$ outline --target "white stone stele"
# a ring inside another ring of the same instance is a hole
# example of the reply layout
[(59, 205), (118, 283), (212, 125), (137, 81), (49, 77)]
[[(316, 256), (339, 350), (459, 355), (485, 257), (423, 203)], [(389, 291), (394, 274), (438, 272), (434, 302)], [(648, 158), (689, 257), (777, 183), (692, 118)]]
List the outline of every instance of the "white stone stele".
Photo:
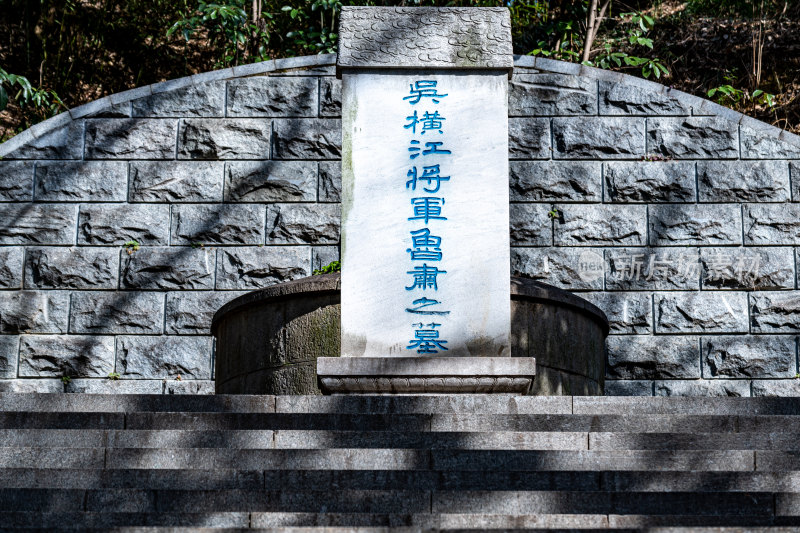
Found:
[[(359, 368), (362, 386), (368, 376), (387, 376), (407, 381), (417, 367), (405, 363), (386, 368), (381, 359), (440, 359), (448, 364), (437, 366), (438, 378), (449, 376), (464, 383), (481, 375), (483, 380), (522, 378), (529, 385), (536, 366), (532, 358), (500, 370), (488, 358), (510, 358), (510, 278), (507, 89), (507, 71), (406, 71), (343, 73), (342, 264), (342, 357), (320, 362), (318, 372), (325, 387), (326, 376), (345, 376), (333, 368), (340, 365), (352, 374), (355, 369), (344, 359), (367, 358)], [(442, 261), (413, 261), (408, 249), (412, 248), (411, 232), (425, 228), (441, 239)], [(445, 349), (433, 354), (421, 354), (408, 347), (415, 338), (415, 324), (434, 324)], [(408, 170), (438, 164), (441, 175), (451, 179), (441, 182), (439, 192), (425, 192), (423, 188), (435, 189), (435, 184), (419, 180), (414, 191), (407, 187)], [(413, 198), (445, 198), (440, 212), (447, 220), (407, 220), (414, 215)], [(407, 290), (415, 281), (410, 272), (423, 263), (447, 272), (437, 275), (437, 290)], [(425, 111), (443, 116), (441, 131), (414, 132), (404, 127), (415, 110), (421, 119)], [(404, 99), (417, 81), (436, 81), (439, 103), (425, 96), (415, 105)], [(450, 311), (448, 315), (425, 315), (406, 312), (422, 296), (442, 302), (423, 310)], [(424, 151), (426, 142), (442, 142), (441, 149), (452, 151), (450, 155), (429, 154), (410, 159), (413, 139)], [(515, 391), (527, 390), (525, 383), (515, 383)], [(451, 392), (452, 386), (430, 387)], [(403, 368), (410, 369), (400, 374), (386, 374)], [(458, 369), (463, 366), (471, 369), (466, 375)]]

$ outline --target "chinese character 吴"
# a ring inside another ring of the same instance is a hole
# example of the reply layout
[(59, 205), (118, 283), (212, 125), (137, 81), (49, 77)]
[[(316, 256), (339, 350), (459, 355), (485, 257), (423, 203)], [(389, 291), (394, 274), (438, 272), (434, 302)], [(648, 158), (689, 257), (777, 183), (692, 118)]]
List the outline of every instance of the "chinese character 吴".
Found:
[(431, 219), (440, 220), (447, 220), (446, 217), (441, 216), (442, 208), (445, 202), (445, 198), (433, 197), (418, 197), (411, 199), (414, 216), (407, 219), (410, 220), (424, 220), (427, 225)]
[(406, 308), (406, 312), (414, 314), (429, 315), (448, 315), (451, 311), (443, 311), (423, 310), (424, 308), (442, 304), (437, 300), (423, 297), (413, 301), (412, 304), (416, 306), (411, 308)]
[(422, 229), (410, 232), (412, 236), (412, 248), (406, 249), (411, 255), (411, 261), (420, 260), (440, 261), (442, 257), (442, 252), (440, 251), (441, 237), (433, 236), (428, 228)]
[(410, 91), (409, 96), (404, 97), (403, 100), (408, 100), (410, 104), (415, 105), (424, 97), (429, 98), (435, 103), (438, 104), (439, 102), (438, 98), (443, 98), (447, 96), (447, 94), (439, 94), (436, 89), (437, 85), (437, 81), (433, 80), (419, 80), (410, 85)]
[[(420, 178), (416, 167), (412, 167), (406, 175), (410, 178), (406, 183), (406, 189), (411, 188), (411, 190), (416, 190), (416, 184), (418, 180), (427, 182), (427, 187), (424, 187), (424, 190), (429, 193), (434, 193), (438, 192), (442, 181), (449, 181), (451, 177), (447, 176), (443, 177), (439, 175), (440, 173), (440, 169), (439, 165), (433, 165), (429, 166), (423, 166), (423, 174)], [(435, 188), (429, 188), (435, 183)]]
[(434, 290), (438, 290), (437, 281), (437, 275), (447, 273), (443, 270), (440, 270), (436, 267), (430, 267), (425, 264), (416, 267), (411, 271), (406, 272), (414, 277), (413, 284), (409, 287), (405, 287), (408, 292), (417, 288), (424, 290), (431, 288)]
[(442, 345), (448, 342), (444, 340), (439, 340), (439, 331), (435, 329), (441, 325), (437, 323), (424, 324), (420, 323), (412, 324), (415, 329), (415, 337), (406, 348), (409, 349), (416, 349), (417, 353), (422, 354), (434, 354), (441, 350), (448, 350)]

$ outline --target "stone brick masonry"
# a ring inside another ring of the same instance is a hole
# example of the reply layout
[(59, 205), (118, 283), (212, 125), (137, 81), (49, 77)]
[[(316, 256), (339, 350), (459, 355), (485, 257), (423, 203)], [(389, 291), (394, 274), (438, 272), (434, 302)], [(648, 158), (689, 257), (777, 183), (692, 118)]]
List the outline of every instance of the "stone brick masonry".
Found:
[[(341, 177), (340, 84), (334, 76), (335, 55), (265, 62), (174, 80), (107, 97), (54, 117), (0, 146), (0, 391), (166, 392), (213, 393), (213, 345), (208, 326), (216, 308), (247, 291), (307, 275), (338, 257)], [(798, 138), (704, 100), (629, 76), (540, 58), (519, 57), (510, 87), (509, 128), (512, 270), (581, 294), (607, 312), (610, 322), (606, 389), (608, 394), (659, 395), (793, 395), (800, 389), (797, 346), (800, 323), (797, 258), (800, 240), (800, 144)], [(593, 260), (606, 266), (600, 273), (585, 268)], [(112, 371), (121, 375), (117, 382), (106, 379)]]

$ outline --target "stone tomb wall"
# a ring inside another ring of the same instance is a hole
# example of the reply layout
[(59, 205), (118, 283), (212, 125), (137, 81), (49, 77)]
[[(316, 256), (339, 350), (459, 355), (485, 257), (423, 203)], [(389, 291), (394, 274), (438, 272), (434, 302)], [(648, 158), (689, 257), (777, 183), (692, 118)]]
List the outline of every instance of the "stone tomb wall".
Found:
[[(334, 54), (266, 62), (193, 76), (113, 95), (50, 119), (0, 145), (0, 313), (0, 391), (213, 392), (213, 343), (208, 330), (214, 310), (243, 292), (301, 277), (339, 257), (340, 85), (334, 75)], [(606, 389), (608, 394), (657, 395), (800, 395), (797, 351), (800, 311), (795, 249), (800, 238), (800, 139), (704, 100), (634, 77), (540, 58), (519, 57), (511, 84), (509, 101), (512, 270), (577, 293), (604, 309), (610, 320)]]

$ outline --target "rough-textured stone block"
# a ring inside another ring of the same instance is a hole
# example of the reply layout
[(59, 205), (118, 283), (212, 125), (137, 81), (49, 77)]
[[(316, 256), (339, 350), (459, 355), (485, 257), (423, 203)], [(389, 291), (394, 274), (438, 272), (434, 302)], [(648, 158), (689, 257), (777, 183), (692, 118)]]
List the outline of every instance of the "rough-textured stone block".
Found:
[(510, 241), (512, 246), (548, 246), (552, 244), (553, 223), (548, 214), (551, 207), (547, 204), (511, 204), (509, 209), (510, 225)]
[(691, 115), (691, 109), (679, 100), (670, 97), (663, 93), (657, 93), (628, 84), (606, 81), (599, 81), (599, 111), (601, 115)]
[(215, 251), (203, 248), (195, 249), (184, 247), (145, 247), (133, 253), (121, 252), (120, 284), (122, 288), (133, 289), (156, 289), (183, 290), (214, 289)]
[(515, 201), (558, 201), (581, 202), (600, 202), (602, 195), (601, 164), (592, 162), (526, 161), (512, 161), (509, 168), (510, 190), (510, 200)]
[[(17, 377), (18, 352), (19, 342), (19, 337), (15, 335), (0, 335), (0, 378), (5, 379), (9, 379)], [(1, 388), (0, 392), (3, 392)]]
[(509, 133), (508, 145), (510, 159), (551, 159), (551, 151), (550, 119), (544, 118), (510, 118), (508, 123)]
[(127, 187), (128, 181), (127, 164), (123, 162), (51, 162), (37, 165), (35, 181), (35, 201), (88, 201), (125, 201), (127, 196)]
[(45, 247), (41, 248), (28, 248), (26, 255), (25, 270), (25, 288), (32, 289), (117, 289), (119, 251), (112, 248), (99, 248), (77, 247), (66, 248), (58, 247)]
[(108, 204), (106, 205), (85, 205), (81, 206), (78, 223), (78, 244), (88, 244), (121, 245), (133, 239), (142, 245), (168, 245), (169, 233), (169, 205), (144, 205)]
[(286, 77), (270, 76), (268, 77), (255, 77), (232, 80), (228, 83), (227, 94), (227, 116), (232, 117), (313, 117), (317, 115), (318, 109), (318, 79), (314, 77)]
[(64, 385), (60, 379), (9, 379), (5, 380), (0, 380), (0, 392), (5, 393), (13, 392), (16, 393), (45, 393), (50, 394), (63, 393), (64, 389)]
[(19, 244), (51, 244), (55, 245), (74, 244), (75, 240), (75, 226), (78, 209), (76, 205), (60, 205), (0, 204), (0, 245)]
[(220, 117), (224, 115), (225, 87), (225, 81), (219, 80), (208, 83), (193, 85), (157, 93), (141, 98), (132, 101), (132, 116), (137, 117)]
[(73, 292), (70, 316), (70, 332), (95, 334), (108, 333), (124, 333), (157, 334), (163, 332), (164, 298), (163, 293), (131, 292)]
[(155, 394), (162, 394), (164, 389), (164, 382), (160, 380), (126, 379), (113, 380), (105, 379), (79, 379), (71, 379), (64, 387), (64, 392), (69, 393), (92, 394), (146, 394), (150, 395)]
[(327, 159), (339, 159), (341, 155), (341, 119), (295, 119), (293, 120), (275, 120), (273, 137), (274, 159), (308, 159), (312, 160)]
[(791, 292), (755, 292), (750, 294), (750, 315), (751, 329), (753, 333), (788, 333), (800, 331), (800, 295), (793, 291)]
[(284, 205), (275, 204), (268, 207), (267, 212), (267, 242), (275, 244), (328, 244), (339, 243), (340, 229), (341, 210), (339, 204), (295, 205), (290, 204)]
[(683, 248), (615, 248), (605, 250), (606, 270), (606, 290), (688, 290), (700, 288), (700, 272), (698, 249)]
[(7, 289), (19, 289), (22, 287), (23, 270), (23, 260), (24, 252), (22, 247), (0, 247), (0, 288)]
[(341, 116), (341, 101), (342, 97), (341, 93), (342, 89), (341, 81), (332, 77), (320, 77), (320, 116), (327, 117), (337, 117)]
[(338, 246), (318, 246), (312, 248), (311, 270), (319, 270), (335, 261), (340, 261), (340, 251)]
[(267, 119), (187, 119), (181, 121), (179, 134), (178, 159), (270, 159), (270, 149), (271, 120)]
[(751, 336), (722, 336), (703, 338), (701, 348), (704, 378), (785, 378), (794, 377), (796, 373), (796, 338), (788, 336)]
[(699, 201), (704, 202), (782, 202), (790, 200), (789, 176), (789, 167), (786, 161), (759, 161), (755, 162), (733, 161), (702, 161), (697, 164)]
[(655, 396), (694, 396), (717, 397), (750, 397), (750, 385), (749, 381), (736, 380), (715, 380), (713, 381), (656, 381), (654, 389), (655, 391)]
[(93, 119), (87, 121), (86, 130), (86, 159), (175, 159), (175, 149), (177, 121), (169, 119)]
[(690, 118), (654, 118), (648, 119), (647, 132), (647, 152), (660, 154), (678, 159), (735, 159), (739, 156), (738, 128), (737, 124), (722, 118), (712, 117), (692, 117)]
[(749, 333), (747, 294), (738, 292), (696, 292), (694, 293), (672, 293), (658, 294), (654, 296), (654, 306), (656, 317), (656, 333)]
[(129, 201), (134, 202), (167, 202), (171, 203), (190, 202), (220, 202), (222, 197), (224, 175), (224, 162), (186, 161), (169, 161), (157, 162), (143, 161), (130, 163), (130, 186)]
[(742, 225), (740, 209), (738, 205), (723, 205), (655, 205), (649, 207), (650, 244), (656, 246), (711, 245), (718, 245), (741, 244), (742, 234)]
[(787, 380), (783, 379), (781, 380), (753, 380), (751, 392), (753, 397), (795, 397), (800, 396), (800, 379)]
[(568, 290), (603, 290), (603, 272), (587, 269), (587, 264), (597, 264), (602, 269), (603, 262), (602, 251), (588, 248), (523, 248), (511, 247), (511, 270), (513, 274), (527, 277)]
[(645, 245), (647, 240), (646, 208), (642, 206), (611, 206), (569, 205), (563, 207), (563, 222), (559, 219), (554, 222), (554, 241), (556, 245), (565, 246), (596, 245)]
[(597, 113), (597, 85), (595, 80), (589, 78), (556, 74), (526, 74), (515, 74), (509, 85), (509, 116), (590, 115)]
[(25, 161), (0, 161), (0, 201), (18, 202), (31, 200), (33, 192), (34, 163)]
[(645, 119), (631, 118), (617, 118), (583, 117), (581, 118), (557, 118), (553, 120), (554, 159), (637, 159), (645, 155)]
[(694, 202), (696, 197), (695, 166), (692, 162), (670, 162), (658, 161), (656, 162), (609, 162), (604, 164), (604, 172), (606, 187), (606, 200), (612, 202), (640, 202), (644, 203), (659, 202)]
[(335, 162), (319, 162), (319, 169), (318, 200), (321, 202), (341, 202), (341, 163), (337, 161)]
[(164, 394), (185, 394), (210, 395), (215, 393), (215, 382), (210, 380), (188, 380), (184, 381), (171, 380), (164, 382)]
[(20, 337), (19, 377), (105, 377), (114, 370), (114, 338), (110, 336), (41, 335), (24, 335)]
[(608, 319), (611, 334), (645, 334), (651, 332), (653, 320), (652, 311), (652, 299), (650, 294), (637, 292), (621, 293), (597, 292), (599, 293), (587, 293), (580, 295), (604, 311)]
[(216, 243), (221, 244), (264, 244), (264, 223), (265, 211), (262, 205), (248, 205), (218, 204), (216, 205), (180, 205), (173, 207), (172, 216), (172, 244)]
[(317, 193), (317, 174), (318, 166), (317, 162), (273, 161), (251, 162), (227, 162), (225, 176), (225, 201), (237, 203), (248, 202), (290, 202), (315, 201)]
[(245, 293), (244, 292), (182, 292), (168, 293), (166, 300), (166, 333), (172, 335), (209, 335), (211, 322), (216, 311), (228, 302)]
[(9, 159), (82, 159), (84, 146), (84, 121), (79, 120), (34, 139), (6, 156)]
[(642, 380), (606, 380), (604, 386), (604, 392), (605, 396), (653, 396), (653, 382)]
[(311, 250), (305, 246), (297, 247), (268, 247), (224, 248), (217, 251), (217, 277), (216, 285), (218, 290), (236, 290), (255, 289), (311, 275), (310, 262)]
[(745, 232), (744, 236), (745, 244), (763, 245), (800, 244), (800, 205), (795, 204), (767, 205), (753, 205), (744, 205), (743, 216)]
[(742, 248), (701, 248), (702, 288), (726, 288), (768, 290), (791, 289), (795, 288), (795, 275), (793, 249), (788, 247), (746, 247)]
[(69, 293), (59, 291), (15, 291), (13, 292), (0, 292), (0, 333), (6, 334), (23, 333), (67, 333), (69, 306)]
[(608, 355), (606, 373), (606, 378), (617, 379), (649, 379), (700, 378), (699, 342), (696, 337), (685, 337), (681, 336), (667, 337), (643, 336), (611, 336), (606, 340)]
[(211, 379), (211, 357), (212, 341), (211, 337), (139, 336), (122, 336), (117, 338), (117, 371), (122, 375), (129, 378), (141, 378), (145, 379), (168, 378), (175, 379), (178, 375), (182, 379)]
[(741, 126), (740, 130), (741, 142), (741, 155), (742, 159), (789, 159), (800, 158), (800, 147), (785, 142), (764, 134), (751, 128)]

